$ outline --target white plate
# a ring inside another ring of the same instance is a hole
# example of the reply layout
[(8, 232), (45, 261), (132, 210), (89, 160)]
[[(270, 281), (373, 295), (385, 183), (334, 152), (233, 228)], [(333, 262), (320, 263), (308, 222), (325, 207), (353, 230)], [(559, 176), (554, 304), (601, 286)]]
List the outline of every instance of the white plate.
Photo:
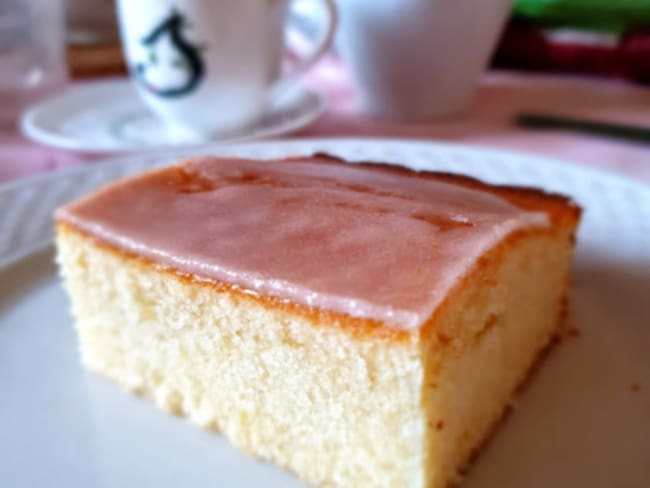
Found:
[[(353, 159), (396, 161), (415, 167), (467, 173), (494, 182), (535, 185), (572, 195), (586, 209), (579, 235), (570, 324), (579, 328), (582, 335), (566, 341), (551, 353), (522, 396), (517, 410), (510, 416), (470, 470), (465, 487), (604, 487), (648, 488), (650, 477), (650, 188), (615, 176), (557, 162), (510, 153), (404, 141), (314, 140), (204, 148), (203, 153), (269, 157), (325, 151)], [(165, 415), (148, 402), (122, 393), (117, 387), (102, 378), (83, 372), (79, 365), (72, 322), (48, 252), (53, 207), (122, 174), (165, 163), (188, 152), (166, 156), (135, 157), (67, 170), (0, 187), (0, 257), (6, 268), (0, 271), (0, 485), (10, 487), (133, 487), (300, 486), (299, 482), (279, 469), (251, 460), (233, 450), (222, 437), (203, 431), (178, 418)], [(641, 390), (633, 393), (631, 384), (640, 383)]]
[[(171, 135), (159, 119), (152, 115), (129, 81), (120, 79), (94, 83), (69, 89), (64, 93), (36, 104), (28, 109), (21, 118), (21, 129), (27, 137), (47, 145), (86, 152), (117, 152), (189, 146), (196, 146), (197, 141)], [(260, 120), (247, 129), (222, 135), (209, 142), (232, 143), (273, 137), (294, 132), (311, 124), (323, 113), (325, 106), (323, 99), (316, 93), (300, 88), (296, 88), (271, 105)]]

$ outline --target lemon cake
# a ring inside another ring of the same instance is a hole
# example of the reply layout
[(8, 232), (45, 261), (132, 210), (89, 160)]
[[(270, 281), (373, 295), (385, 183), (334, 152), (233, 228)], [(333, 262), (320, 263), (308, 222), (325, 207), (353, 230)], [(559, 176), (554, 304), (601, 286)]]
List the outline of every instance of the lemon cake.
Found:
[(579, 208), (567, 198), (533, 189), (496, 186), (458, 175), (418, 172), (382, 164), (351, 164), (323, 155), (267, 161), (200, 157), (119, 181), (59, 209), (56, 214), (58, 259), (76, 322), (83, 365), (150, 399), (165, 411), (182, 414), (202, 426), (220, 431), (243, 452), (285, 467), (309, 483), (320, 486), (359, 487), (443, 487), (451, 484), (500, 418), (537, 357), (552, 340), (563, 317)]

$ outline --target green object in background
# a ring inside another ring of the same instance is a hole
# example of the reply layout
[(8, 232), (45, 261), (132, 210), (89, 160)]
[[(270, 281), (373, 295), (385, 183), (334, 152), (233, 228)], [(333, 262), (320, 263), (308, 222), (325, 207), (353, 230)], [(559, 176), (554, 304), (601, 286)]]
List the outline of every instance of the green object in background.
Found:
[(593, 28), (601, 30), (621, 30), (631, 26), (650, 26), (650, 0), (515, 0), (514, 12), (517, 16), (536, 20), (551, 24), (567, 25)]

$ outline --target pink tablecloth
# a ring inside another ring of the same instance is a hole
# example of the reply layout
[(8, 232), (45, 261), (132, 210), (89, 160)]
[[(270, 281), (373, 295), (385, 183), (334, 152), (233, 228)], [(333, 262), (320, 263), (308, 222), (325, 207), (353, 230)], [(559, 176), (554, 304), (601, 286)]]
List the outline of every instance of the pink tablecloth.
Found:
[[(473, 104), (468, 111), (453, 118), (425, 125), (410, 125), (370, 119), (359, 114), (356, 107), (354, 90), (344, 70), (332, 59), (320, 64), (305, 82), (325, 95), (329, 103), (328, 112), (311, 127), (292, 137), (354, 136), (365, 137), (393, 137), (451, 141), (467, 144), (512, 149), (559, 158), (568, 161), (612, 170), (650, 183), (650, 146), (561, 131), (536, 131), (518, 128), (512, 124), (513, 115), (523, 112), (542, 113), (650, 126), (650, 89), (630, 85), (623, 82), (592, 79), (498, 73), (488, 74), (482, 81)], [(28, 142), (16, 134), (0, 135), (0, 182), (73, 164), (89, 162), (97, 158), (44, 147)]]

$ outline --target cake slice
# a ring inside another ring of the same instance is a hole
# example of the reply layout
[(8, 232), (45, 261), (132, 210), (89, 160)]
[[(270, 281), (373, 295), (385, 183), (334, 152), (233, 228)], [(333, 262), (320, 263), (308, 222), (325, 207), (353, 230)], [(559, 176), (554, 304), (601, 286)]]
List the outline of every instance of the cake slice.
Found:
[(452, 174), (416, 172), (386, 165), (350, 164), (324, 156), (269, 161), (197, 158), (111, 184), (56, 211), (57, 256), (76, 321), (83, 364), (131, 391), (148, 396), (164, 410), (185, 415), (202, 426), (221, 431), (244, 452), (277, 463), (314, 485), (349, 487), (441, 487), (449, 485), (502, 416), (515, 391), (562, 323), (579, 209), (566, 198), (537, 190), (495, 186)]

